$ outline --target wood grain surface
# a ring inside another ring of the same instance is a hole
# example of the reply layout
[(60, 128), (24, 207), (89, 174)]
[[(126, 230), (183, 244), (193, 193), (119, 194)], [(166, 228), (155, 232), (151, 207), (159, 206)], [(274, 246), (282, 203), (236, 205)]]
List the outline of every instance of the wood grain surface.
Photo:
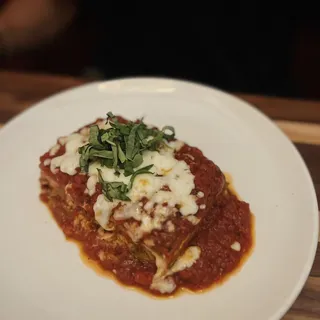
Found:
[[(320, 101), (308, 101), (251, 95), (238, 93), (236, 95), (252, 104), (275, 121), (275, 122), (295, 144), (307, 165), (312, 177), (316, 191), (319, 204), (320, 202)], [(2, 71), (0, 69), (0, 123), (5, 123), (13, 117), (33, 104), (51, 95), (72, 87), (78, 86), (87, 82), (83, 79), (78, 79), (37, 74), (25, 74)], [(311, 320), (320, 319), (320, 246), (318, 246), (316, 257), (309, 277), (300, 295), (283, 319), (288, 320)]]

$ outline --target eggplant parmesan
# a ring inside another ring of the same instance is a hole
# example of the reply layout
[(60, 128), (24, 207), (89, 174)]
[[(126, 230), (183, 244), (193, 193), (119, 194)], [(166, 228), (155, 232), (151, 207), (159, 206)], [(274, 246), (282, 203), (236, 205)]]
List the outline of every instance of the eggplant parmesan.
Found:
[(98, 119), (94, 122), (65, 137), (60, 137), (54, 146), (40, 158), (41, 178), (41, 200), (47, 204), (58, 224), (66, 236), (79, 242), (88, 258), (94, 260), (105, 270), (114, 273), (118, 280), (124, 284), (141, 288), (155, 295), (171, 295), (180, 288), (185, 288), (195, 291), (204, 289), (221, 280), (238, 266), (252, 246), (252, 217), (248, 204), (240, 200), (229, 189), (224, 175), (219, 168), (198, 149), (176, 139), (174, 128), (167, 126), (161, 130), (144, 124), (143, 119), (132, 122), (108, 112), (107, 119)]

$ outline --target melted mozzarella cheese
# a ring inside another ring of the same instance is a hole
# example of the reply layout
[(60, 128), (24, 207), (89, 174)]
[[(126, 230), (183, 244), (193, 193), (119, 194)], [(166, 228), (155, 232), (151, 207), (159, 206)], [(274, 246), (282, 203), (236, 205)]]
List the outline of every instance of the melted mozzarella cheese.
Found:
[(94, 175), (90, 177), (89, 178), (87, 182), (87, 194), (88, 192), (89, 196), (91, 196), (95, 193), (96, 189), (96, 184), (98, 181), (98, 177), (95, 175)]
[(163, 294), (167, 293), (171, 293), (175, 290), (176, 286), (176, 285), (172, 277), (168, 277), (164, 278), (160, 278), (153, 281), (150, 287), (150, 289), (157, 291), (158, 291)]
[(168, 154), (161, 154), (157, 152), (151, 152), (151, 153), (153, 156), (152, 160), (152, 164), (153, 164), (155, 169), (155, 173), (159, 175), (168, 175), (173, 168), (176, 164), (177, 160), (173, 157), (169, 156), (166, 155)]
[(175, 230), (175, 226), (172, 222), (172, 220), (171, 222), (170, 220), (166, 222), (166, 225), (168, 232), (174, 232)]
[(63, 155), (56, 157), (51, 160), (50, 168), (53, 173), (56, 173), (56, 169), (60, 167), (60, 171), (66, 173), (70, 175), (74, 175), (78, 172), (75, 170), (79, 167), (80, 155), (78, 152), (78, 148), (82, 146), (87, 142), (87, 138), (80, 134), (76, 133), (65, 138), (62, 142), (65, 146), (66, 151)]
[(101, 174), (103, 179), (108, 182), (122, 182), (126, 184), (128, 184), (130, 180), (130, 177), (125, 177), (122, 169), (120, 174), (118, 177), (115, 173), (115, 170), (112, 168), (108, 168), (104, 166), (102, 167), (98, 162), (94, 162), (89, 165), (89, 169), (88, 173), (89, 177), (94, 176), (98, 177), (98, 172), (97, 168), (101, 170)]
[(80, 130), (80, 134), (84, 136), (89, 136), (90, 134), (90, 127), (85, 127)]
[[(178, 161), (174, 156), (173, 151), (162, 151), (161, 154), (156, 151), (146, 151), (143, 155), (143, 163), (137, 169), (153, 164), (153, 166), (150, 171), (154, 174), (143, 174), (139, 175), (135, 178), (131, 189), (127, 195), (131, 199), (131, 203), (122, 202), (123, 207), (115, 212), (114, 219), (119, 220), (128, 219), (132, 218), (141, 222), (140, 226), (137, 226), (135, 231), (131, 230), (132, 240), (137, 241), (142, 237), (144, 233), (150, 233), (155, 229), (161, 229), (163, 224), (169, 217), (177, 212), (176, 205), (183, 216), (194, 215), (199, 209), (196, 201), (196, 197), (190, 194), (194, 187), (194, 178), (187, 164), (183, 161)], [(89, 176), (97, 175), (97, 167), (101, 170), (102, 176), (105, 181), (129, 183), (130, 177), (125, 177), (121, 169), (119, 176), (115, 175), (114, 169), (102, 167), (98, 163), (94, 163), (89, 166)], [(142, 208), (136, 205), (144, 198), (150, 199)], [(169, 191), (160, 190), (165, 186), (168, 187)]]
[(185, 217), (188, 221), (194, 225), (197, 225), (200, 221), (200, 219), (193, 215), (190, 215)]
[(130, 218), (133, 218), (138, 221), (141, 221), (142, 214), (140, 205), (136, 203), (133, 204), (123, 205), (115, 212), (113, 216), (115, 220), (126, 220)]
[(58, 151), (60, 149), (60, 145), (58, 144), (57, 144), (51, 148), (49, 152), (50, 157), (51, 156), (54, 156)]
[(171, 268), (169, 272), (169, 274), (176, 273), (184, 270), (191, 267), (199, 258), (201, 253), (201, 249), (196, 246), (192, 246), (187, 248), (183, 255), (179, 257)]
[(184, 146), (184, 142), (179, 140), (174, 140), (176, 141), (172, 141), (168, 144), (170, 148), (175, 149), (173, 150), (178, 151)]
[(199, 198), (203, 198), (204, 197), (204, 193), (201, 191), (200, 190), (197, 194), (198, 199)]
[(51, 159), (47, 159), (42, 163), (46, 166), (49, 166), (51, 162)]
[(155, 229), (161, 229), (162, 223), (160, 222), (162, 222), (159, 216), (155, 216), (153, 219), (150, 215), (146, 214), (142, 215), (141, 224), (137, 229), (136, 232), (136, 236), (139, 240), (143, 235), (145, 233), (150, 233)]
[(167, 269), (167, 265), (164, 259), (158, 254), (149, 249), (151, 252), (155, 257), (156, 264), (157, 268), (157, 271), (153, 278), (152, 282), (150, 286), (150, 289), (158, 291), (162, 293), (170, 293), (174, 291), (176, 287), (176, 285), (172, 277), (167, 277), (166, 274)]
[(176, 287), (176, 284), (171, 276), (175, 273), (179, 272), (191, 267), (199, 258), (201, 253), (201, 249), (196, 246), (191, 246), (186, 249), (183, 255), (179, 257), (171, 268), (167, 271), (167, 266), (164, 259), (159, 255), (150, 250), (155, 257), (156, 261), (157, 271), (153, 278), (150, 288), (154, 290), (158, 291), (162, 293), (170, 293), (174, 291)]
[(98, 121), (97, 124), (99, 128), (99, 129), (103, 129), (106, 130), (110, 128), (111, 128), (111, 126), (109, 122), (107, 123), (106, 124), (106, 120), (100, 120), (102, 121)]
[(162, 187), (162, 183), (161, 179), (157, 179), (154, 175), (148, 174), (141, 174), (136, 177), (133, 184), (132, 188), (129, 192), (128, 195), (132, 202), (136, 202), (145, 197), (149, 199)]
[(65, 137), (60, 137), (58, 140), (61, 145), (65, 145), (68, 140), (68, 136), (63, 136)]
[(241, 244), (237, 241), (236, 241), (231, 245), (231, 249), (235, 250), (236, 251), (241, 251)]
[(163, 224), (168, 218), (176, 213), (177, 209), (164, 206), (159, 204), (154, 207), (153, 212), (153, 216), (150, 215), (150, 212), (145, 210), (145, 208), (141, 207), (139, 203), (134, 203), (128, 204), (122, 203), (122, 206), (114, 212), (113, 217), (116, 220), (126, 220), (132, 218), (137, 221), (141, 222), (140, 225), (127, 225), (127, 229), (131, 239), (135, 242), (139, 241), (143, 236), (144, 234), (153, 232), (151, 230), (160, 230)]
[(100, 194), (97, 199), (97, 200), (94, 205), (93, 208), (95, 215), (95, 219), (100, 225), (102, 227), (106, 230), (107, 230), (111, 229), (108, 227), (109, 219), (113, 209), (120, 203), (116, 201), (112, 202), (105, 200), (104, 194)]

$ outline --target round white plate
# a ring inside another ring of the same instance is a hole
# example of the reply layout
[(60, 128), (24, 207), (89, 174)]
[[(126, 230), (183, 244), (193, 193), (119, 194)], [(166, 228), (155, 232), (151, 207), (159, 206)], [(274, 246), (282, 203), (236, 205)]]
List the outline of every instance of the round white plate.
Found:
[[(137, 78), (90, 84), (53, 96), (21, 114), (0, 130), (0, 166), (1, 170), (0, 191), (1, 203), (0, 226), (0, 319), (55, 319), (158, 319), (247, 319), (279, 319), (291, 305), (303, 287), (313, 262), (318, 238), (318, 216), (315, 192), (307, 169), (296, 149), (274, 124), (248, 104), (222, 92), (195, 84), (167, 79)], [(125, 288), (106, 278), (99, 276), (82, 262), (76, 245), (67, 241), (45, 207), (39, 200), (39, 157), (51, 147), (59, 136), (65, 135), (107, 113), (109, 110), (132, 120), (145, 115), (145, 122), (159, 126), (168, 124), (175, 127), (178, 138), (198, 147), (224, 171), (232, 175), (235, 187), (242, 198), (249, 203), (256, 218), (256, 245), (252, 254), (241, 270), (222, 285), (202, 294), (185, 294), (172, 299), (153, 299), (136, 291)]]

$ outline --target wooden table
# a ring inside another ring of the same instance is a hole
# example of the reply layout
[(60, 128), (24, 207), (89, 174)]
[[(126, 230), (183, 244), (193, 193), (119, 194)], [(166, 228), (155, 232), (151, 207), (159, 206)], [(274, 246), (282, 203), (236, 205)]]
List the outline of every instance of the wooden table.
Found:
[[(240, 97), (254, 105), (274, 120), (277, 124), (289, 137), (295, 144), (305, 161), (311, 173), (317, 193), (318, 201), (320, 204), (320, 101), (302, 101), (241, 94), (236, 94)], [(71, 87), (78, 86), (87, 81), (72, 78), (41, 75), (12, 73), (0, 71), (0, 123), (4, 123), (17, 114), (30, 106), (36, 102), (53, 94)], [(300, 295), (289, 311), (283, 319), (288, 320), (311, 320), (320, 318), (320, 246), (319, 246), (314, 264), (309, 277)]]

